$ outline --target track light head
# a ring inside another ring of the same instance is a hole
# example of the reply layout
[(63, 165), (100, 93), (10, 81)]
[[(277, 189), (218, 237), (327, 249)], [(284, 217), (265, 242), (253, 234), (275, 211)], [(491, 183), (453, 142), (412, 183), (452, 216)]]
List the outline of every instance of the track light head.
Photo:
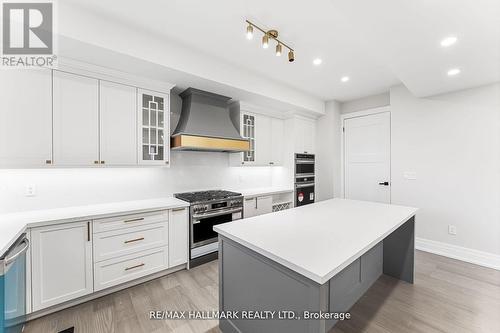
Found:
[(294, 62), (295, 58), (294, 57), (294, 51), (290, 50), (288, 53), (288, 61), (290, 62)]
[(247, 27), (246, 35), (247, 39), (251, 40), (253, 37), (253, 26), (249, 24)]
[(276, 56), (281, 56), (282, 52), (282, 46), (279, 42), (276, 46)]
[(262, 39), (262, 46), (265, 50), (266, 49), (269, 47), (269, 36), (266, 34), (265, 34)]

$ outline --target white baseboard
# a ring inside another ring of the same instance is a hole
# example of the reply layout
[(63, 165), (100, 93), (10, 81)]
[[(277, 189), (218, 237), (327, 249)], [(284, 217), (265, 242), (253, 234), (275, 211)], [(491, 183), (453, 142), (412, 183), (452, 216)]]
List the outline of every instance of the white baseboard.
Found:
[(431, 240), (419, 238), (417, 237), (415, 241), (415, 246), (417, 250), (419, 250), (436, 254), (463, 261), (498, 270), (500, 270), (500, 255), (495, 254), (472, 249), (449, 244)]

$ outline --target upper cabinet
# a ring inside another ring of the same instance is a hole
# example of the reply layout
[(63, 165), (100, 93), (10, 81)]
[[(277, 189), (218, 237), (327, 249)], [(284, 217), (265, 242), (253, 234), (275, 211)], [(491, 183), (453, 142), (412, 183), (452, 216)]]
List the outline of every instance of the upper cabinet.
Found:
[[(169, 103), (169, 93), (173, 85), (133, 76), (86, 64), (75, 64), (63, 66), (56, 70), (39, 69), (35, 70), (4, 71), (0, 77), (0, 87), (2, 94), (0, 101), (0, 168), (18, 167), (23, 168), (48, 166), (77, 167), (102, 166), (169, 165), (170, 139), (169, 124), (170, 120)], [(165, 92), (136, 88), (142, 86)]]
[(255, 130), (256, 138), (255, 142), (256, 152), (256, 165), (273, 165), (272, 156), (272, 151), (274, 143), (271, 142), (272, 136), (272, 126), (271, 128), (272, 121), (270, 117), (262, 115), (256, 115), (256, 125)]
[(100, 148), (100, 164), (115, 166), (123, 166), (137, 164), (137, 112), (136, 108), (137, 102), (137, 89), (130, 86), (107, 81), (100, 81)]
[(54, 71), (53, 76), (53, 136), (54, 164), (62, 166), (82, 166), (99, 164), (99, 81), (96, 79), (64, 72)]
[(32, 70), (3, 70), (0, 76), (0, 89), (1, 93), (0, 104), (0, 167), (39, 167), (52, 164), (52, 79), (51, 70), (34, 69)]
[(302, 153), (315, 154), (315, 132), (316, 134), (315, 125), (315, 120), (306, 118), (298, 117), (292, 118), (293, 124), (293, 129), (292, 133), (294, 138), (294, 147), (295, 153)]
[(170, 142), (169, 107), (169, 96), (165, 94), (139, 89), (138, 94), (139, 124), (139, 131), (138, 135), (140, 143), (139, 148), (139, 164), (169, 165)]
[(271, 150), (271, 161), (272, 165), (283, 165), (283, 153), (285, 144), (284, 127), (284, 121), (281, 119), (271, 118), (271, 141), (272, 145)]
[(240, 111), (240, 135), (245, 138), (249, 139), (250, 143), (250, 151), (236, 154), (231, 154), (230, 160), (232, 165), (237, 166), (264, 166), (281, 165), (283, 161), (283, 157), (284, 125), (284, 120), (256, 113)]

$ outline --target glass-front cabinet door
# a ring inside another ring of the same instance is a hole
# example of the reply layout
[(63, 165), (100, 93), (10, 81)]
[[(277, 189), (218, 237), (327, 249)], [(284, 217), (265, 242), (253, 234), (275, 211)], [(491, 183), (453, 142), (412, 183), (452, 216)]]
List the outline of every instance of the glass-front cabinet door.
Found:
[(139, 130), (139, 151), (138, 155), (139, 159), (139, 164), (169, 165), (170, 140), (169, 109), (169, 95), (140, 89), (138, 90)]
[(248, 114), (243, 112), (242, 117), (242, 126), (241, 124), (242, 131), (241, 136), (249, 140), (250, 144), (250, 150), (242, 153), (242, 162), (251, 164), (255, 162), (255, 123), (256, 125), (255, 119), (255, 115)]

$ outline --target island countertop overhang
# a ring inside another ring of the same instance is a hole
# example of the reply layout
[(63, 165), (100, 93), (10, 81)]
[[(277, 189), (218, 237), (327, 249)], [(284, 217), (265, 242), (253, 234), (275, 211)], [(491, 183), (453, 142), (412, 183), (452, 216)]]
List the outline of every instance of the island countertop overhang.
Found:
[(325, 283), (359, 257), (382, 240), (415, 215), (418, 209), (411, 207), (342, 199), (331, 199), (313, 204), (275, 213), (263, 215), (215, 226), (214, 230), (222, 236), (232, 240), (306, 277), (320, 284)]

